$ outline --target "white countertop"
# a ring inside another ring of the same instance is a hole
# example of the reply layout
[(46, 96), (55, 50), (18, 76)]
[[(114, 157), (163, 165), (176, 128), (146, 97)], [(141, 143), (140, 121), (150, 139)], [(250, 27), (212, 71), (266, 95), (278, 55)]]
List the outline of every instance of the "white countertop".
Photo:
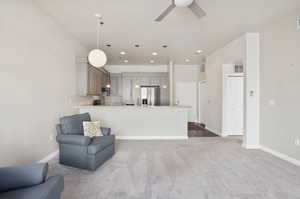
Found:
[(124, 106), (108, 106), (102, 105), (98, 106), (90, 105), (81, 105), (76, 107), (76, 108), (83, 109), (146, 109), (144, 110), (149, 109), (188, 109), (192, 107), (188, 106)]

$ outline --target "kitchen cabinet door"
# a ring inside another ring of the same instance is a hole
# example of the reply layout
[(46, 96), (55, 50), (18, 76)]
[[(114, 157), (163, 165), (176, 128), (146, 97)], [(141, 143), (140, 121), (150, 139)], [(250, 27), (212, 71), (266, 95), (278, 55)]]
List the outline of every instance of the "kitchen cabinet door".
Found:
[(102, 91), (102, 87), (104, 86), (102, 81), (102, 77), (103, 78), (101, 73), (100, 71), (96, 71), (95, 74), (95, 76), (96, 80), (95, 78), (96, 86), (96, 93), (97, 95), (101, 95)]
[(96, 95), (97, 91), (97, 84), (96, 79), (97, 81), (97, 75), (94, 68), (90, 66), (88, 66), (88, 89), (87, 87), (88, 91), (87, 94), (90, 95)]
[(164, 105), (168, 105), (170, 104), (169, 99), (169, 80), (167, 76), (165, 77), (161, 77), (160, 80), (161, 100), (161, 104)]
[(124, 95), (122, 93), (122, 81), (121, 74), (111, 74), (111, 95), (114, 96), (120, 96)]
[(123, 77), (123, 99), (124, 103), (133, 103), (133, 83), (132, 78), (127, 77)]

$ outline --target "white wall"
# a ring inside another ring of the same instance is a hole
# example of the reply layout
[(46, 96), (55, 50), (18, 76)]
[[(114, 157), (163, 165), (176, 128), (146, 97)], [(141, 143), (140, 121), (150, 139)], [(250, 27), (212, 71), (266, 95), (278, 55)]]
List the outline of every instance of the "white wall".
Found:
[[(174, 89), (173, 93), (174, 99), (173, 99), (175, 104), (176, 102), (176, 98), (175, 100), (176, 92), (175, 85), (180, 82), (198, 82), (200, 77), (199, 78), (200, 72), (200, 66), (196, 65), (176, 65), (176, 63), (173, 67), (173, 81)], [(196, 90), (195, 92), (197, 92)]]
[(297, 16), (300, 16), (300, 8), (289, 16), (287, 16), (276, 21), (262, 30), (261, 35), (261, 76), (260, 80), (261, 84), (261, 110), (260, 115), (261, 119), (260, 128), (260, 139), (261, 145), (289, 156), (300, 160), (300, 146), (295, 146), (295, 139), (300, 139), (299, 124), (300, 102), (300, 30), (296, 30), (296, 20)]
[[(195, 96), (195, 100), (192, 100), (189, 102), (193, 104), (183, 104), (185, 105), (189, 105), (193, 108), (190, 111), (189, 116), (190, 114), (189, 121), (191, 122), (195, 122), (199, 119), (198, 112), (199, 103), (198, 94), (199, 90), (198, 88), (198, 84), (200, 77), (200, 66), (198, 65), (177, 65), (175, 64), (173, 68), (173, 103), (176, 103), (176, 98), (177, 94), (176, 87), (179, 88), (183, 87), (177, 85), (182, 84), (180, 83), (187, 85), (184, 83), (193, 83), (197, 86), (192, 86), (187, 90), (183, 92), (188, 96)], [(194, 84), (189, 84), (192, 85)]]
[(241, 63), (245, 64), (246, 60), (246, 37), (247, 36), (243, 35), (220, 49), (207, 56), (206, 71), (206, 76), (207, 84), (206, 90), (207, 108), (202, 110), (206, 112), (199, 115), (205, 114), (206, 124), (207, 128), (220, 135), (222, 130), (222, 80), (223, 82), (222, 73), (222, 64), (230, 64)]
[[(67, 34), (50, 18), (42, 13), (38, 7), (30, 0), (23, 1), (13, 0), (2, 0), (0, 3), (0, 25), (1, 29), (0, 46), (0, 90), (1, 96), (0, 111), (1, 109), (0, 119), (1, 123), (0, 128), (0, 166), (28, 163), (34, 162), (44, 157), (57, 149), (55, 138), (56, 133), (55, 126), (60, 116), (71, 114), (76, 111), (73, 107), (87, 99), (76, 97), (76, 93), (75, 56), (86, 56), (86, 50), (77, 41), (73, 40), (71, 36)], [(50, 140), (51, 136), (55, 140)]]

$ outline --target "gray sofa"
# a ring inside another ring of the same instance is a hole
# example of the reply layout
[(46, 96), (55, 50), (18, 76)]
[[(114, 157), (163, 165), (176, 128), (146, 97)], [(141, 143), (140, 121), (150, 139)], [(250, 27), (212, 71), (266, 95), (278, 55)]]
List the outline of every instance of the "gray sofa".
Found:
[(56, 176), (50, 177), (46, 179), (48, 168), (48, 163), (38, 164), (28, 166), (8, 167), (0, 168), (0, 199), (60, 199), (62, 192), (64, 188), (64, 181), (63, 176)]
[(59, 160), (60, 164), (93, 171), (95, 170), (114, 155), (115, 150), (114, 146), (115, 140), (115, 136), (110, 134), (110, 128), (101, 128), (103, 136), (97, 137), (92, 138), (84, 136), (83, 121), (91, 121), (90, 115), (88, 113), (75, 115), (60, 118), (60, 124), (56, 125), (57, 133), (57, 141), (59, 144)]

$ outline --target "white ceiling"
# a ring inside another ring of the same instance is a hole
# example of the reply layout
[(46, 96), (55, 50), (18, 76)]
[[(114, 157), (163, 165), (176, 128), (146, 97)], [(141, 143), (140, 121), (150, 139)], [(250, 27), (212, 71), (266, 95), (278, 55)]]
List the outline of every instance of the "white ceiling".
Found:
[[(141, 64), (150, 64), (149, 60), (154, 59), (156, 64), (166, 64), (168, 60), (172, 60), (178, 64), (196, 64), (200, 62), (201, 56), (195, 54), (196, 50), (201, 49), (207, 54), (224, 45), (238, 36), (246, 32), (257, 31), (265, 25), (279, 18), (300, 6), (300, 0), (197, 0), (198, 4), (207, 12), (207, 16), (199, 20), (193, 14), (188, 8), (177, 8), (160, 23), (153, 21), (165, 9), (170, 5), (171, 0), (36, 0), (43, 10), (50, 15), (69, 32), (79, 39), (81, 43), (89, 49), (95, 48), (96, 44), (96, 22), (95, 13), (99, 13), (103, 15), (103, 20), (105, 24), (101, 31), (102, 48), (107, 52), (109, 60), (109, 64), (124, 64), (123, 59), (129, 59), (128, 65)], [(121, 58), (120, 51), (127, 51), (126, 55)], [(141, 48), (135, 48), (133, 44), (139, 44)], [(151, 56), (152, 52), (157, 52), (158, 56)], [(167, 49), (161, 48), (164, 44), (168, 45)], [(192, 60), (188, 63), (184, 62), (186, 58)], [(112, 44), (110, 48), (103, 45), (105, 44)]]

